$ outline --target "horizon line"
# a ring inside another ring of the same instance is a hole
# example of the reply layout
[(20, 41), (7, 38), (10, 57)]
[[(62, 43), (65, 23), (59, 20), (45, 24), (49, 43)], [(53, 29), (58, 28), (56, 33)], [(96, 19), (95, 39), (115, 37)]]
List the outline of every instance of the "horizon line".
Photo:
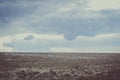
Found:
[(54, 52), (47, 51), (45, 52), (34, 52), (32, 51), (28, 52), (30, 51), (26, 51), (22, 52), (24, 51), (18, 52), (20, 51), (9, 52), (5, 51), (7, 52), (0, 51), (0, 53), (31, 53), (29, 54), (36, 53), (107, 53), (111, 54), (116, 53), (120, 53), (120, 52), (73, 52), (75, 51), (71, 52), (66, 51), (64, 52), (60, 52), (62, 51), (58, 52), (59, 51)]

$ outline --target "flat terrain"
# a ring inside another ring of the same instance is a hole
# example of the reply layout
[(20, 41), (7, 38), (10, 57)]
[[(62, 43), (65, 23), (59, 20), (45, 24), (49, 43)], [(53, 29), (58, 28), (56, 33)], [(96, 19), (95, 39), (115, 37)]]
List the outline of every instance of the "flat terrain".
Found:
[(1, 52), (0, 55), (0, 80), (120, 80), (120, 54), (118, 53), (15, 53)]

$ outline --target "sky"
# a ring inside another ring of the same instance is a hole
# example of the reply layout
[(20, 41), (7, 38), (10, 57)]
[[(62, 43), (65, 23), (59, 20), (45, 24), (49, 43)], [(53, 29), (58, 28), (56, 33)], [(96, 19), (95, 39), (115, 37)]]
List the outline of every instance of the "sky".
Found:
[(120, 0), (0, 0), (0, 52), (116, 52), (120, 52), (120, 5)]

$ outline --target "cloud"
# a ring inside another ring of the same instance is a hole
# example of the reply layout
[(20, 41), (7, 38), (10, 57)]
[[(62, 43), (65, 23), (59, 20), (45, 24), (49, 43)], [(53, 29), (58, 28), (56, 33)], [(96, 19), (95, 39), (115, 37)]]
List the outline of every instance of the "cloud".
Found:
[[(77, 50), (84, 51), (84, 50), (89, 51), (100, 51), (108, 51), (106, 50), (113, 51), (119, 51), (119, 42), (120, 26), (119, 28), (120, 22), (120, 9), (119, 2), (118, 0), (110, 1), (106, 0), (102, 1), (94, 0), (60, 0), (62, 1), (54, 0), (45, 0), (47, 1), (41, 0), (35, 0), (37, 1), (29, 0), (0, 0), (0, 38), (3, 38), (7, 36), (11, 37), (13, 39), (6, 43), (3, 41), (1, 41), (0, 44), (2, 48), (11, 48), (11, 50), (16, 51), (48, 51), (60, 49), (61, 50), (73, 50), (73, 51)], [(4, 41), (8, 41), (7, 39)]]
[(10, 47), (4, 45), (12, 42), (12, 37), (8, 36), (4, 36), (6, 37), (0, 37), (0, 51), (9, 52), (9, 51), (13, 51), (13, 49), (14, 48)]
[[(1, 49), (1, 51), (7, 51), (7, 48), (11, 48), (13, 52), (14, 51), (24, 51), (22, 52), (27, 51), (46, 51), (44, 50), (48, 51), (50, 46), (52, 46), (51, 40), (53, 42), (65, 40), (63, 36), (62, 35), (52, 34), (43, 34), (29, 33), (20, 33), (22, 34), (18, 34), (11, 36), (7, 36), (9, 37), (8, 39), (3, 37), (0, 37), (1, 40), (0, 41), (1, 41), (0, 44), (1, 42), (0, 46), (5, 48), (3, 49), (5, 50)], [(58, 44), (53, 44), (56, 45)]]
[(13, 50), (13, 48), (0, 46), (0, 52), (12, 52)]
[(66, 48), (62, 47), (58, 47), (60, 48), (52, 48), (50, 49), (52, 53), (53, 52), (74, 52), (81, 53), (79, 52), (83, 53), (81, 52), (85, 53), (83, 52), (90, 53), (96, 53), (94, 52), (99, 53), (119, 53), (120, 48), (118, 47), (114, 48), (114, 47), (109, 48), (111, 49), (102, 49), (94, 48), (94, 51), (93, 48), (89, 49), (89, 48), (84, 49), (82, 48), (74, 48), (64, 47)]
[[(53, 52), (84, 52), (79, 49), (73, 48), (68, 48), (70, 47), (66, 48), (51, 48), (50, 50)], [(86, 52), (87, 52), (87, 51), (86, 50)]]
[[(4, 50), (3, 49), (7, 51), (8, 50), (7, 48), (11, 49), (13, 51), (21, 51), (26, 52), (24, 51), (31, 52), (47, 52), (45, 51), (52, 52), (58, 51), (65, 52), (63, 51), (68, 52), (111, 52), (109, 51), (114, 52), (119, 52), (120, 50), (119, 43), (120, 39), (120, 35), (119, 33), (109, 34), (103, 34), (92, 37), (82, 36), (77, 36), (76, 39), (75, 39), (71, 41), (66, 41), (68, 40), (64, 39), (64, 36), (63, 35), (51, 34), (47, 35), (49, 34), (44, 34), (28, 33), (23, 33), (25, 34), (21, 33), (23, 34), (18, 34), (13, 36), (9, 36), (9, 38), (5, 38), (3, 37), (1, 38), (1, 42), (0, 46), (3, 47), (5, 47), (0, 51)], [(28, 36), (30, 35), (34, 36), (34, 38), (28, 41), (29, 40), (24, 40), (24, 37), (25, 39), (27, 35)]]
[(113, 0), (115, 1), (111, 0), (89, 0), (89, 5), (92, 10), (97, 10), (110, 9), (120, 9), (120, 4), (119, 6), (120, 2), (119, 0)]
[(26, 40), (30, 40), (34, 39), (34, 36), (30, 35), (27, 36), (23, 39)]
[[(2, 17), (0, 24), (1, 24), (0, 28), (1, 36), (8, 35), (8, 34), (12, 35), (22, 33), (26, 33), (24, 32), (30, 33), (32, 32), (42, 34), (51, 34), (55, 33), (56, 34), (60, 34), (64, 35), (65, 39), (69, 40), (73, 40), (78, 36), (95, 36), (100, 34), (113, 33), (118, 33), (119, 31), (119, 27), (120, 23), (119, 22), (120, 18), (119, 14), (120, 10), (108, 9), (102, 9), (98, 11), (96, 11), (88, 9), (90, 1), (86, 0), (76, 0), (63, 1), (63, 0), (60, 2), (55, 0), (49, 1), (44, 1), (38, 0), (33, 2), (32, 0), (31, 1), (25, 0), (27, 1), (21, 1), (15, 0), (15, 2), (9, 1), (1, 2), (1, 12), (6, 14), (2, 15), (1, 13), (1, 17)], [(11, 11), (11, 12), (11, 15), (7, 14), (8, 13), (10, 13), (4, 8), (8, 7), (8, 10)], [(98, 0), (96, 1), (100, 2)], [(103, 3), (102, 0), (101, 3)], [(30, 4), (32, 5), (27, 5)], [(29, 11), (30, 9), (30, 13)]]

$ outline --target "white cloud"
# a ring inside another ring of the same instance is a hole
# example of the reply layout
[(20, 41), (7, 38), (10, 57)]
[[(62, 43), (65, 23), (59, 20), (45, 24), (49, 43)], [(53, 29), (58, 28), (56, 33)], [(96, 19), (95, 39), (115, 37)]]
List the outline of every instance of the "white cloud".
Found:
[(8, 36), (4, 37), (0, 37), (0, 51), (6, 52), (9, 51), (13, 51), (13, 48), (4, 46), (4, 44), (11, 43), (12, 41), (12, 37)]
[(98, 40), (102, 41), (107, 40), (114, 38), (119, 37), (120, 35), (119, 33), (111, 33), (109, 34), (101, 34), (94, 36), (78, 36), (77, 35), (76, 40), (83, 40), (81, 39), (86, 40), (90, 39), (88, 40), (94, 40), (92, 41)]
[(63, 35), (51, 34), (45, 34), (31, 33), (21, 33), (16, 35), (15, 34), (14, 39), (22, 39), (22, 40), (26, 37), (30, 35), (34, 36), (34, 39), (47, 40), (63, 40), (64, 38), (64, 36)]
[(1, 46), (0, 44), (0, 52), (10, 52), (14, 51), (13, 48)]
[(72, 48), (66, 47), (62, 48), (64, 47), (61, 47), (57, 48), (51, 48), (50, 51), (52, 52), (90, 52), (86, 50), (86, 51), (83, 50), (78, 48)]
[(64, 36), (63, 35), (51, 34), (42, 34), (44, 35), (39, 34), (39, 35), (36, 34), (34, 35), (36, 39), (51, 40), (64, 40)]
[[(0, 37), (0, 51), (29, 51), (40, 52), (44, 51), (47, 52), (45, 51), (58, 52), (120, 52), (120, 45), (119, 47), (120, 36), (119, 38), (120, 34), (119, 33), (107, 34), (103, 34), (92, 37), (84, 36), (79, 36), (75, 39), (70, 41), (65, 39), (63, 35), (51, 34), (45, 34), (29, 33), (20, 33), (22, 34), (11, 35), (13, 36)], [(31, 36), (35, 37), (30, 40), (25, 40), (24, 38), (28, 36), (31, 35)]]
[(89, 9), (96, 10), (110, 9), (120, 9), (120, 0), (89, 0)]
[(87, 49), (80, 47), (82, 48), (76, 48), (64, 47), (60, 47), (58, 48), (51, 48), (50, 51), (53, 52), (79, 52), (77, 53), (82, 52), (89, 52), (93, 53), (91, 52), (95, 53), (93, 52), (100, 53), (119, 53), (120, 51), (120, 47), (111, 47), (103, 49), (93, 48), (85, 48)]
[(76, 49), (67, 47), (66, 48), (62, 48), (58, 47), (60, 48), (51, 48), (50, 50), (53, 52), (81, 52), (81, 50), (80, 49)]
[(4, 36), (6, 37), (0, 37), (0, 44), (4, 43), (8, 43), (12, 41), (12, 37), (8, 36)]
[[(7, 52), (12, 51), (17, 51), (14, 49), (20, 46), (21, 47), (26, 45), (30, 44), (30, 46), (31, 46), (40, 42), (45, 41), (50, 41), (48, 40), (53, 41), (55, 41), (64, 40), (64, 36), (63, 35), (51, 34), (44, 34), (30, 33), (19, 33), (21, 34), (17, 34), (10, 36), (0, 37), (0, 51), (6, 51), (4, 52), (9, 51)], [(34, 38), (29, 41), (24, 39), (25, 38), (30, 35), (34, 37)], [(13, 47), (5, 45), (7, 44), (11, 44), (12, 46)], [(20, 45), (21, 43), (23, 45), (21, 46)], [(28, 49), (29, 51), (29, 46)]]
[(72, 1), (66, 4), (61, 6), (62, 7), (58, 7), (53, 11), (52, 11), (49, 13), (43, 16), (43, 18), (50, 18), (52, 17), (55, 18), (53, 17), (58, 18), (69, 18), (67, 19), (76, 18), (81, 18), (85, 19), (96, 18), (103, 16), (103, 15), (97, 12), (89, 10), (86, 0), (80, 0), (82, 1), (75, 0), (77, 1)]
[(114, 34), (110, 33), (112, 34), (101, 34), (94, 37), (96, 39), (107, 39), (114, 38), (120, 36), (120, 34), (118, 33), (112, 33)]

